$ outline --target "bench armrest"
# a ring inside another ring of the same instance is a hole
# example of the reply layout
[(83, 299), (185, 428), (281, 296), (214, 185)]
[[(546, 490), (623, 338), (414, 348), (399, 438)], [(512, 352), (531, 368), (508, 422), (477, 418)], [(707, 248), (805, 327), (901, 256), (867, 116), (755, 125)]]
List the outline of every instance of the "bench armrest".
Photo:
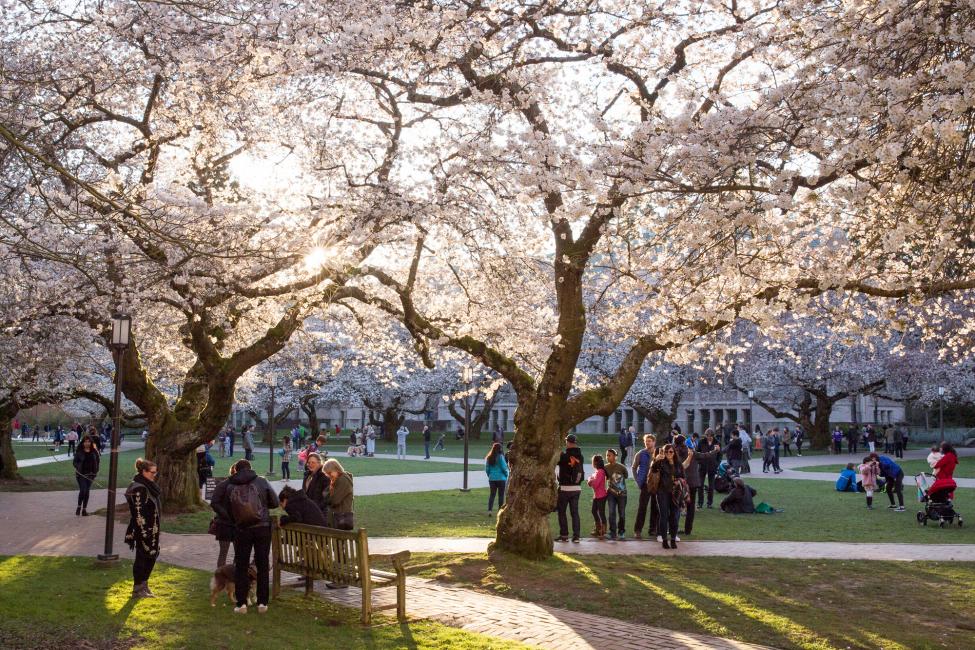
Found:
[(400, 569), (405, 562), (409, 560), (411, 556), (411, 551), (405, 550), (392, 554), (369, 554), (369, 563), (372, 564), (373, 562), (378, 560), (391, 561), (396, 568)]

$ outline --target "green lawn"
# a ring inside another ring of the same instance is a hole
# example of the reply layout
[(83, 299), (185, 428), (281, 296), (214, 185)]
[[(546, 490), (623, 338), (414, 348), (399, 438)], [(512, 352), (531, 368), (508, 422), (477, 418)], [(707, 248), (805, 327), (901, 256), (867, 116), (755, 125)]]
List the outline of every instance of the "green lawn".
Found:
[[(831, 483), (795, 480), (754, 479), (747, 481), (760, 492), (755, 502), (764, 500), (785, 511), (772, 515), (726, 515), (716, 508), (722, 495), (716, 495), (715, 509), (697, 511), (692, 537), (684, 539), (709, 540), (758, 540), (943, 543), (975, 543), (975, 513), (966, 526), (941, 529), (936, 526), (918, 526), (914, 514), (918, 506), (912, 488), (905, 487), (906, 513), (888, 511), (885, 495), (877, 495), (875, 511), (866, 510), (863, 495), (836, 492)], [(373, 537), (494, 537), (495, 518), (486, 513), (488, 489), (477, 489), (467, 493), (453, 490), (355, 497), (356, 525), (365, 527)], [(184, 533), (204, 533), (212, 516), (207, 512), (174, 516), (163, 523), (164, 531)], [(580, 508), (584, 536), (592, 529), (591, 492), (584, 490)], [(960, 510), (965, 513), (966, 504), (975, 504), (975, 489), (959, 489), (957, 497)], [(637, 507), (637, 498), (631, 498), (627, 510), (627, 536), (632, 533)], [(555, 514), (550, 517), (553, 535), (559, 533)]]
[(916, 650), (975, 647), (975, 564), (920, 562), (907, 563), (705, 558), (663, 558), (600, 556), (575, 557), (559, 554), (544, 562), (532, 562), (496, 552), (489, 559), (486, 555), (414, 554), (409, 572), (527, 601), (687, 632), (711, 634), (780, 648)]
[[(13, 448), (15, 455), (18, 460), (24, 460), (41, 457), (50, 457), (53, 453), (53, 444), (49, 441), (41, 443), (25, 443), (13, 442)], [(68, 446), (65, 442), (61, 448), (61, 453), (66, 455)]]
[[(462, 466), (455, 463), (445, 463), (432, 461), (400, 461), (393, 459), (351, 457), (335, 456), (344, 467), (356, 476), (462, 471)], [(22, 483), (7, 482), (0, 486), (0, 490), (36, 491), (43, 490), (65, 490), (76, 489), (73, 466), (70, 460), (60, 460), (55, 462), (21, 468), (19, 472), (26, 482)], [(141, 450), (128, 450), (119, 453), (119, 468), (121, 477), (129, 477), (134, 473), (133, 466), (136, 459), (145, 453)], [(214, 457), (216, 464), (214, 471), (215, 476), (226, 476), (232, 463), (242, 458), (242, 454), (231, 458)], [(96, 488), (104, 487), (108, 477), (109, 455), (103, 455), (99, 476), (96, 480)], [(260, 474), (268, 470), (268, 453), (264, 453), (254, 458), (253, 465)], [(294, 455), (291, 465), (292, 477), (300, 477), (297, 459)], [(275, 453), (275, 480), (280, 479), (280, 458)]]
[[(894, 459), (902, 468), (906, 477), (906, 481), (913, 485), (913, 476), (923, 472), (931, 475), (932, 471), (925, 459), (918, 459), (904, 460)], [(962, 456), (953, 474), (955, 478), (975, 478), (975, 457), (968, 457)], [(822, 466), (808, 466), (793, 468), (797, 471), (822, 472), (838, 473), (846, 467), (846, 463)]]
[(358, 622), (358, 610), (340, 607), (315, 597), (308, 599), (290, 590), (284, 590), (281, 598), (272, 601), (267, 614), (234, 615), (229, 600), (222, 594), (215, 609), (208, 604), (210, 573), (157, 563), (150, 582), (157, 599), (131, 600), (131, 562), (123, 561), (113, 569), (96, 568), (90, 558), (0, 557), (0, 648), (214, 648), (238, 650), (244, 648), (318, 648), (324, 643), (339, 648), (387, 647), (412, 648), (516, 648), (522, 646), (425, 621), (396, 624), (395, 619), (379, 618), (376, 625), (364, 629)]

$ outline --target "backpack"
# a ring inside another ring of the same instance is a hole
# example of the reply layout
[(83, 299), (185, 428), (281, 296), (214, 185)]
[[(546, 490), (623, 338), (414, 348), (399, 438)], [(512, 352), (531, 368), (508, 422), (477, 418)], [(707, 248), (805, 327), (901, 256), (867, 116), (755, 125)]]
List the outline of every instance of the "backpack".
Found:
[(250, 527), (261, 523), (267, 516), (267, 509), (261, 498), (256, 481), (237, 486), (231, 491), (230, 498), (231, 514), (237, 526), (241, 528)]

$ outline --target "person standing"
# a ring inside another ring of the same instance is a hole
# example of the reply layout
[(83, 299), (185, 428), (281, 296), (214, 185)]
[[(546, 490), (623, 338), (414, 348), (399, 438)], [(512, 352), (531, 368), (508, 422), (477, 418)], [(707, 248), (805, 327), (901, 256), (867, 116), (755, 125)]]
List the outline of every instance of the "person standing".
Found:
[(750, 473), (750, 461), (753, 441), (746, 428), (740, 423), (737, 428), (738, 430), (742, 445), (742, 462), (741, 473)]
[(591, 512), (594, 520), (594, 527), (593, 536), (599, 540), (604, 540), (607, 527), (606, 514), (606, 501), (607, 497), (606, 482), (605, 462), (602, 456), (594, 455), (591, 462), (594, 472), (587, 481), (588, 485), (594, 490)]
[(125, 496), (130, 512), (130, 519), (124, 540), (135, 553), (135, 560), (133, 564), (133, 598), (155, 597), (149, 587), (148, 582), (160, 550), (161, 489), (156, 482), (158, 469), (155, 462), (138, 458), (135, 464), (136, 474), (125, 492)]
[(785, 456), (792, 456), (791, 446), (793, 439), (793, 435), (787, 426), (783, 431), (782, 440), (782, 444)]
[(375, 453), (375, 447), (377, 435), (374, 425), (369, 425), (366, 431), (366, 452), (368, 457), (374, 457)]
[(584, 479), (584, 461), (581, 450), (577, 447), (577, 437), (573, 434), (568, 434), (565, 439), (566, 448), (561, 452), (557, 466), (558, 495), (557, 508), (560, 535), (557, 541), (564, 542), (568, 541), (568, 527), (567, 510), (571, 517), (572, 523), (572, 542), (579, 542), (581, 533), (581, 523), (579, 515), (579, 501), (581, 493), (581, 485)]
[[(695, 456), (697, 460), (700, 478), (696, 492), (697, 508), (701, 510), (704, 506), (705, 491), (707, 498), (706, 507), (710, 509), (713, 505), (714, 485), (719, 460), (720, 446), (715, 439), (713, 430), (708, 428), (705, 433), (705, 437), (697, 444)], [(695, 490), (691, 490), (691, 497), (695, 498)]]
[(281, 475), (285, 482), (290, 482), (290, 462), (293, 448), (292, 443), (293, 438), (290, 436), (284, 436), (282, 440), (282, 447), (280, 451), (281, 459)]
[(250, 425), (245, 427), (243, 434), (243, 445), (245, 453), (245, 460), (250, 461), (254, 459), (253, 450), (254, 446), (253, 433), (254, 425)]
[(228, 479), (229, 485), (223, 500), (223, 506), (230, 514), (235, 524), (234, 557), (236, 606), (233, 612), (243, 614), (247, 612), (247, 598), (249, 589), (248, 570), (253, 552), (257, 573), (257, 607), (259, 614), (267, 611), (270, 594), (269, 581), (271, 537), (271, 527), (270, 510), (279, 506), (278, 498), (266, 480), (255, 473), (247, 459), (236, 461), (237, 471)]
[(331, 479), (323, 472), (323, 463), (322, 456), (317, 452), (311, 452), (307, 455), (305, 473), (302, 485), (306, 496), (319, 507), (327, 522), (328, 512), (327, 493)]
[(352, 474), (346, 471), (338, 460), (330, 458), (324, 464), (323, 472), (329, 480), (329, 485), (327, 501), (333, 527), (340, 530), (352, 530), (354, 526), (354, 510), (353, 503), (354, 499)]
[[(226, 564), (227, 555), (235, 537), (235, 527), (233, 519), (229, 511), (225, 508), (227, 491), (231, 484), (227, 478), (217, 484), (211, 497), (210, 505), (215, 514), (211, 527), (211, 531), (214, 535), (219, 546), (217, 565), (218, 569)], [(237, 470), (237, 464), (233, 463), (229, 470), (229, 475), (233, 476)]]
[(861, 484), (865, 492), (867, 509), (873, 510), (873, 496), (878, 484), (878, 479), (880, 472), (879, 463), (874, 459), (868, 456), (864, 458), (862, 463), (857, 469), (861, 479)]
[(227, 432), (228, 446), (228, 456), (233, 458), (234, 452), (234, 448), (236, 432), (232, 425)]
[(506, 459), (502, 451), (502, 444), (495, 441), (485, 459), (485, 471), (488, 477), (490, 489), (488, 505), (488, 514), (492, 512), (495, 496), (497, 496), (499, 510), (504, 506), (506, 485), (510, 472)]
[(628, 476), (628, 472), (624, 464), (617, 462), (617, 454), (615, 449), (607, 449), (605, 470), (607, 477), (607, 495), (608, 519), (610, 540), (625, 541), (625, 517), (627, 498), (626, 480)]
[(66, 435), (68, 446), (68, 451), (69, 455), (74, 455), (76, 451), (78, 438), (78, 433), (73, 429), (69, 429)]
[(729, 464), (734, 470), (736, 474), (740, 474), (741, 470), (743, 451), (743, 445), (738, 431), (736, 430), (731, 432), (731, 439), (725, 447), (724, 452)]
[(651, 434), (644, 434), (643, 439), (645, 447), (635, 454), (631, 466), (632, 474), (639, 491), (638, 509), (635, 522), (634, 538), (638, 540), (642, 538), (642, 530), (647, 517), (648, 504), (650, 508), (648, 535), (652, 535), (657, 528), (658, 522), (658, 509), (648, 481), (649, 473), (655, 450), (655, 436)]
[(680, 435), (676, 439), (675, 447), (676, 455), (676, 461), (682, 465), (690, 497), (686, 504), (678, 503), (678, 507), (686, 507), (684, 522), (684, 535), (691, 535), (695, 516), (695, 493), (699, 491), (702, 483), (700, 473), (700, 466), (698, 457), (693, 448), (687, 445), (684, 436)]
[(430, 459), (431, 428), (429, 425), (425, 425), (422, 432), (423, 436), (423, 440), (425, 453), (424, 459)]
[(495, 426), (492, 436), (492, 443), (497, 443), (503, 446), (504, 442), (504, 431), (499, 421)]
[(397, 459), (404, 460), (406, 459), (406, 442), (409, 431), (405, 424), (396, 431), (397, 439)]
[(868, 425), (865, 428), (865, 436), (868, 448), (870, 453), (873, 454), (876, 452), (876, 434), (872, 426)]
[[(676, 458), (676, 450), (672, 444), (666, 444), (653, 462), (650, 470), (651, 476), (656, 475), (655, 481), (657, 485), (656, 497), (659, 513), (659, 521), (658, 534), (665, 549), (676, 549), (679, 540), (677, 531), (680, 504), (675, 502), (675, 489), (678, 479), (683, 478), (683, 468)], [(731, 434), (736, 437), (737, 431)]]
[(777, 474), (782, 472), (779, 461), (780, 459), (780, 450), (782, 442), (781, 434), (776, 426), (772, 431), (770, 442), (770, 445), (772, 449), (772, 461), (773, 473)]
[(620, 433), (618, 439), (620, 455), (620, 463), (625, 466), (626, 461), (628, 457), (632, 457), (633, 453), (633, 449), (635, 442), (635, 428), (631, 425)]
[(35, 424), (32, 431), (32, 442), (38, 442), (40, 438), (40, 426)]
[(76, 481), (79, 488), (79, 492), (77, 501), (76, 516), (88, 516), (87, 507), (89, 501), (91, 486), (99, 470), (100, 462), (100, 454), (91, 437), (87, 435), (73, 456), (73, 463)]

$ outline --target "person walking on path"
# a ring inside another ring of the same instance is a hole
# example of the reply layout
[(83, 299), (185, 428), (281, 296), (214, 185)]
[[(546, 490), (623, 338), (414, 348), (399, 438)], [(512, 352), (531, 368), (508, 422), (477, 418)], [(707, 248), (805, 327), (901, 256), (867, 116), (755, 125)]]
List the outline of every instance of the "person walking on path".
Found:
[(581, 450), (577, 447), (577, 438), (573, 433), (565, 437), (566, 448), (561, 452), (557, 466), (557, 480), (559, 487), (557, 505), (557, 513), (560, 531), (559, 541), (564, 542), (568, 541), (568, 525), (567, 512), (571, 515), (572, 525), (572, 542), (579, 542), (581, 533), (581, 523), (579, 515), (579, 501), (581, 493), (581, 485), (584, 479), (584, 461)]
[[(225, 506), (227, 491), (231, 484), (227, 478), (216, 485), (212, 495), (210, 505), (215, 514), (211, 523), (210, 532), (214, 535), (219, 546), (217, 565), (218, 569), (226, 564), (229, 549), (234, 540), (236, 530), (232, 516)], [(228, 471), (231, 478), (237, 471), (237, 464), (233, 463)]]
[(648, 482), (649, 473), (655, 450), (655, 435), (647, 434), (643, 436), (644, 448), (635, 454), (631, 467), (632, 473), (639, 492), (638, 508), (635, 521), (634, 538), (638, 540), (642, 538), (643, 527), (647, 517), (648, 504), (650, 509), (649, 517), (648, 536), (653, 536), (657, 528), (658, 522), (658, 510), (655, 499)]
[(868, 456), (864, 458), (862, 464), (859, 465), (857, 469), (861, 479), (861, 483), (866, 495), (866, 508), (872, 510), (873, 508), (873, 496), (878, 484), (878, 480), (880, 472), (879, 463), (874, 459)]
[(599, 455), (594, 455), (591, 461), (594, 472), (590, 477), (587, 482), (594, 492), (591, 510), (594, 521), (593, 537), (599, 540), (604, 540), (607, 527), (606, 514), (606, 501), (607, 497), (605, 463), (603, 457)]
[(488, 477), (490, 489), (487, 513), (491, 514), (495, 498), (497, 496), (499, 511), (504, 505), (506, 484), (509, 477), (509, 468), (503, 452), (501, 443), (495, 442), (485, 458), (485, 471)]
[(436, 443), (434, 447), (434, 451), (438, 450), (445, 451), (445, 442), (446, 434), (445, 432), (441, 432)]
[[(707, 496), (706, 505), (708, 509), (713, 508), (714, 483), (719, 461), (720, 445), (715, 441), (713, 429), (706, 429), (704, 438), (697, 444), (696, 455), (700, 477), (697, 490), (697, 508), (702, 509), (705, 504), (705, 491)], [(696, 492), (692, 489), (692, 499)]]
[(607, 449), (605, 471), (607, 478), (607, 498), (609, 533), (611, 540), (625, 541), (625, 516), (627, 501), (626, 479), (628, 478), (628, 471), (623, 463), (617, 462), (617, 454), (615, 449)]
[(279, 452), (281, 459), (281, 475), (285, 482), (290, 482), (290, 464), (293, 448), (292, 446), (293, 436), (287, 435), (282, 438), (282, 446)]
[(658, 532), (664, 549), (676, 549), (679, 539), (677, 530), (680, 504), (675, 500), (675, 489), (678, 480), (684, 476), (682, 465), (677, 461), (675, 447), (671, 444), (666, 444), (653, 462), (650, 469), (651, 475), (650, 481), (656, 483), (656, 497), (659, 513), (659, 523)]
[(786, 456), (793, 456), (792, 452), (791, 447), (793, 439), (793, 435), (789, 428), (785, 427), (782, 437), (782, 444), (785, 457)]
[(397, 441), (397, 459), (404, 460), (406, 459), (407, 450), (406, 445), (407, 437), (410, 433), (408, 429), (404, 424), (396, 431)]
[(245, 430), (243, 437), (243, 444), (245, 452), (245, 460), (252, 461), (254, 458), (254, 425), (249, 425)]
[[(904, 512), (903, 482), (904, 474), (902, 468), (887, 456), (872, 453), (870, 456), (878, 461), (880, 469), (880, 474), (885, 480), (885, 490), (890, 503), (888, 509), (894, 509), (898, 512)], [(895, 506), (894, 494), (897, 496), (897, 505)]]
[(429, 425), (425, 425), (422, 432), (423, 438), (424, 448), (425, 454), (424, 459), (430, 459), (431, 430), (431, 428)]
[(324, 463), (323, 471), (329, 480), (328, 503), (332, 526), (340, 530), (352, 530), (354, 526), (354, 508), (353, 475), (345, 470), (338, 460), (331, 458)]
[(271, 527), (270, 510), (279, 506), (278, 498), (266, 480), (255, 473), (247, 459), (236, 461), (237, 472), (228, 479), (229, 485), (223, 500), (223, 506), (231, 516), (236, 527), (234, 543), (235, 556), (234, 561), (236, 606), (233, 612), (243, 614), (247, 612), (247, 598), (249, 589), (248, 570), (253, 552), (257, 573), (257, 608), (259, 613), (266, 613), (270, 595), (269, 581), (271, 537)]
[(318, 452), (311, 452), (307, 455), (305, 472), (303, 480), (303, 490), (308, 498), (319, 507), (327, 521), (328, 513), (327, 492), (330, 486), (330, 479), (323, 471), (323, 458)]
[(633, 450), (635, 439), (635, 430), (632, 425), (620, 432), (618, 442), (619, 444), (620, 458), (619, 462), (625, 466), (627, 458), (633, 456)]
[(772, 450), (772, 457), (771, 459), (774, 474), (783, 473), (779, 463), (779, 454), (781, 446), (781, 435), (778, 428), (774, 427), (771, 433), (769, 444)]
[(158, 468), (155, 462), (138, 458), (135, 464), (136, 474), (124, 494), (130, 511), (130, 520), (125, 536), (125, 541), (135, 552), (135, 560), (133, 564), (133, 598), (155, 597), (149, 587), (148, 582), (160, 550), (161, 489), (156, 482)]
[(79, 489), (76, 511), (76, 516), (88, 516), (87, 507), (89, 500), (91, 487), (99, 470), (100, 462), (100, 454), (91, 437), (87, 435), (73, 456), (73, 463), (76, 481)]

